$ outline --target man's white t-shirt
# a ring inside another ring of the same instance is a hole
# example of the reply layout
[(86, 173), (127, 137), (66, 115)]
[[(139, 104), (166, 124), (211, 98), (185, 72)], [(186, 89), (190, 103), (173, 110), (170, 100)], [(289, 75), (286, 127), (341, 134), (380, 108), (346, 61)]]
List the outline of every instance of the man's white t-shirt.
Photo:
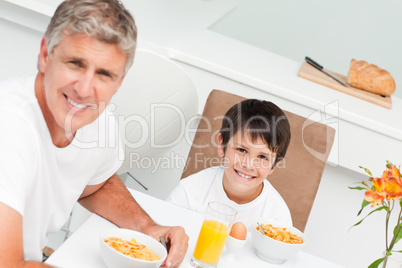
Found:
[(46, 245), (48, 233), (58, 232), (68, 218), (73, 206), (87, 185), (96, 185), (106, 180), (117, 171), (121, 164), (124, 156), (117, 131), (115, 127), (115, 119), (112, 113), (106, 109), (97, 120), (77, 131), (72, 143), (63, 149), (54, 146), (44, 118), (39, 105), (35, 96), (35, 76), (28, 77), (13, 77), (0, 82), (0, 201), (12, 208), (23, 216), (23, 243), (25, 260), (42, 261), (42, 248)]
[(252, 227), (251, 222), (260, 217), (280, 220), (286, 224), (292, 224), (291, 215), (289, 210), (284, 200), (271, 184), (265, 179), (263, 183), (263, 189), (261, 193), (257, 198), (250, 202), (245, 204), (238, 204), (228, 198), (224, 190), (222, 181), (224, 172), (224, 166), (218, 166), (205, 169), (188, 177), (181, 180), (178, 186), (168, 196), (167, 201), (188, 209), (202, 213), (206, 212), (209, 201), (219, 202), (230, 206), (237, 211), (235, 222), (243, 222), (250, 231)]

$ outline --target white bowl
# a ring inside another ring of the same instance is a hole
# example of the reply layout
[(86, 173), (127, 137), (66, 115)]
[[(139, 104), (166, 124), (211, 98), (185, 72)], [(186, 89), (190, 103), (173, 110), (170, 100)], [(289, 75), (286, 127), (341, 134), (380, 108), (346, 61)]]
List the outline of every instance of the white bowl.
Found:
[[(256, 250), (257, 255), (262, 259), (268, 262), (272, 263), (279, 264), (284, 262), (298, 253), (304, 246), (306, 242), (306, 236), (300, 231), (292, 226), (288, 225), (276, 220), (268, 219), (264, 218), (260, 218), (252, 222), (253, 227), (251, 232), (252, 238), (252, 242)], [(292, 244), (279, 241), (265, 235), (261, 234), (261, 232), (257, 231), (256, 227), (258, 227), (257, 222), (264, 225), (271, 224), (275, 227), (286, 227), (288, 231), (299, 236), (303, 238), (303, 243), (299, 244)]]
[[(161, 243), (155, 239), (149, 236), (139, 232), (131, 230), (125, 229), (114, 228), (112, 229), (103, 230), (100, 234), (100, 248), (102, 257), (104, 262), (108, 268), (130, 268), (134, 267), (139, 268), (153, 268), (160, 267), (163, 262), (167, 256), (167, 251)], [(126, 255), (116, 250), (105, 243), (104, 240), (109, 237), (116, 237), (127, 240), (135, 239), (139, 243), (144, 245), (153, 251), (157, 255), (160, 257), (160, 260), (154, 261), (149, 261), (137, 259)]]

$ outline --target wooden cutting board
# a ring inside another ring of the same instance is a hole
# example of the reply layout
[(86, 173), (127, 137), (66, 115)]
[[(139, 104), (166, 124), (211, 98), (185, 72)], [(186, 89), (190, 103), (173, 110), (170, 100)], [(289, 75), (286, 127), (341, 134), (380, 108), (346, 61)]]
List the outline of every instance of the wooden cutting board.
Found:
[[(346, 87), (336, 81), (324, 73), (320, 71), (306, 62), (304, 62), (301, 67), (299, 71), (298, 76), (303, 78), (320, 84), (342, 92), (386, 108), (391, 109), (392, 105), (392, 101), (390, 96), (384, 96), (380, 95), (367, 91), (353, 87)], [(331, 71), (326, 70), (343, 81), (347, 82), (347, 77)]]

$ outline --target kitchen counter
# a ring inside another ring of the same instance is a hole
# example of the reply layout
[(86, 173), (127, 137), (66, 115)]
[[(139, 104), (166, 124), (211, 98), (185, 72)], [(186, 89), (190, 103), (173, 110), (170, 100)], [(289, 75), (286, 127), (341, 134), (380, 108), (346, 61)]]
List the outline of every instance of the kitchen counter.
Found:
[[(402, 125), (395, 124), (402, 114), (402, 99), (393, 97), (393, 106), (391, 110), (370, 103), (301, 78), (297, 76), (301, 63), (286, 58), (208, 30), (213, 23), (224, 16), (235, 7), (232, 1), (198, 1), (174, 0), (164, 1), (164, 7), (159, 7), (162, 12), (155, 14), (154, 4), (148, 2), (158, 3), (160, 0), (151, 0), (140, 6), (141, 1), (126, 1), (125, 3), (132, 11), (137, 21), (140, 32), (140, 37), (165, 47), (166, 53), (169, 57), (233, 80), (281, 97), (295, 103), (315, 109), (321, 109), (325, 106), (335, 101), (339, 101), (339, 111), (332, 112), (332, 116), (337, 116), (344, 120), (402, 141)], [(183, 16), (179, 19), (173, 21), (171, 17), (177, 18)], [(140, 8), (141, 12), (136, 13)]]

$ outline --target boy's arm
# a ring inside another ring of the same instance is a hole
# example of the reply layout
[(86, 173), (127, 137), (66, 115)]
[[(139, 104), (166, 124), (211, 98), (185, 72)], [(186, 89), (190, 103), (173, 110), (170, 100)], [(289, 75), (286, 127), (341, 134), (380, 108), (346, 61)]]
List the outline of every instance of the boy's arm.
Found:
[(37, 267), (49, 268), (52, 267), (41, 262), (27, 261), (24, 260), (23, 243), (23, 233), (22, 216), (15, 210), (5, 204), (0, 202), (0, 238), (0, 267), (26, 268), (31, 267)]
[(180, 182), (173, 190), (166, 199), (166, 201), (184, 208), (189, 209), (190, 209), (190, 205), (188, 199), (187, 193), (183, 185), (182, 181), (180, 181)]

